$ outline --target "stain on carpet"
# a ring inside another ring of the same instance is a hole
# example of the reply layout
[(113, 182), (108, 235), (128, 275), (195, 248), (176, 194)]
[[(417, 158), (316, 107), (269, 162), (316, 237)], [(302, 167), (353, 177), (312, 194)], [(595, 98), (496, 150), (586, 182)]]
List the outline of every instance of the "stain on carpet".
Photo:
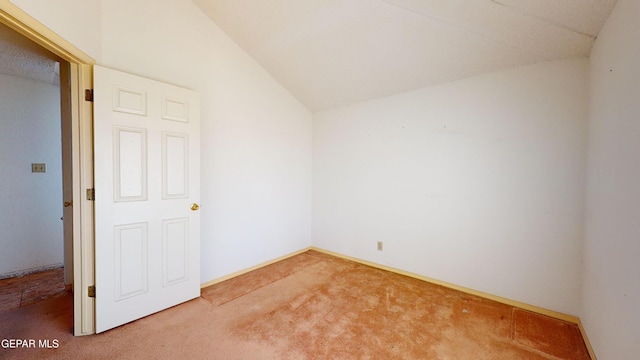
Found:
[(0, 338), (58, 339), (60, 346), (56, 349), (0, 349), (0, 358), (15, 359), (176, 359), (421, 359), (528, 360), (589, 359), (577, 326), (419, 280), (312, 251), (310, 251), (204, 289), (201, 297), (95, 336), (73, 337), (71, 333), (73, 302), (71, 294), (0, 313)]
[[(295, 353), (301, 358), (364, 359), (575, 359), (571, 357), (554, 357), (535, 348), (515, 345), (511, 335), (513, 307), (404, 276), (337, 258), (323, 256), (323, 260), (290, 275), (287, 281), (270, 282), (269, 288), (247, 295), (246, 301), (253, 295), (259, 297), (279, 297), (279, 300), (256, 309), (233, 327), (233, 334), (250, 343), (260, 343), (270, 347), (284, 359)], [(313, 284), (284, 296), (292, 283)], [(233, 301), (224, 306), (234, 306)]]
[(554, 358), (565, 359), (590, 359), (580, 331), (577, 325), (539, 314), (516, 308), (513, 309), (513, 339), (515, 343), (551, 356)]
[(242, 275), (202, 289), (201, 296), (209, 301), (214, 305), (221, 305), (233, 300), (257, 289), (261, 288), (290, 275), (302, 269), (318, 262), (322, 261), (322, 257), (312, 256), (295, 256), (266, 266)]

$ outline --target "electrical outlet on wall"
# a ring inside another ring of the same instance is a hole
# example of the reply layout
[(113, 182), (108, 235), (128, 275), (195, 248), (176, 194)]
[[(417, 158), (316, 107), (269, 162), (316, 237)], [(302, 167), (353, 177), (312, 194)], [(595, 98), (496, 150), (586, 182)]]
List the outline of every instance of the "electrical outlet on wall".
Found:
[(46, 171), (46, 164), (44, 163), (32, 163), (32, 173), (45, 173)]
[(378, 241), (377, 244), (377, 250), (379, 251), (383, 251), (383, 243), (382, 241)]

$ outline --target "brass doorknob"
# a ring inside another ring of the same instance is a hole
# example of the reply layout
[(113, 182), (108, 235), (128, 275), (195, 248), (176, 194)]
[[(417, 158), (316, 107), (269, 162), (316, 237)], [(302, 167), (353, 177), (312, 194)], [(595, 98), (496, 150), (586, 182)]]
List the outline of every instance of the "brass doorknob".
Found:
[(190, 208), (192, 211), (196, 211), (199, 210), (199, 205), (197, 203), (193, 203)]

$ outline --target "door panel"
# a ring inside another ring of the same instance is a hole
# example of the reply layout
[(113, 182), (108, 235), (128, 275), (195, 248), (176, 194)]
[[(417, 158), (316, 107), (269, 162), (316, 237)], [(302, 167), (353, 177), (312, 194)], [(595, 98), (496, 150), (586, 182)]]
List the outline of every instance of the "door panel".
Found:
[(188, 240), (189, 218), (183, 218), (179, 219), (163, 220), (163, 286), (168, 286), (179, 282), (184, 281), (188, 278), (189, 244)]
[(163, 199), (171, 199), (188, 198), (189, 194), (188, 188), (189, 178), (189, 169), (188, 164), (189, 156), (188, 152), (189, 142), (188, 134), (166, 133), (162, 134), (163, 179)]
[(190, 206), (199, 201), (199, 95), (193, 91), (101, 67), (94, 66), (94, 110), (96, 221), (96, 331), (101, 332), (199, 296), (200, 292), (200, 242), (198, 206)]
[(113, 148), (114, 156), (114, 180), (115, 190), (114, 201), (118, 202), (127, 201), (142, 201), (147, 200), (147, 140), (147, 136), (146, 129), (126, 128), (127, 127), (114, 126), (113, 137), (114, 144)]

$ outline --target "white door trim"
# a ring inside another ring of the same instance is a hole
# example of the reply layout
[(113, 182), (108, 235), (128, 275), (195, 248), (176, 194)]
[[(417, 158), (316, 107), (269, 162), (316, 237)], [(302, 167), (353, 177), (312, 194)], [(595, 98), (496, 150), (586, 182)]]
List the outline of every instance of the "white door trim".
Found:
[(91, 74), (93, 66), (71, 63), (72, 102), (73, 172), (73, 205), (74, 219), (73, 223), (74, 297), (74, 336), (95, 334), (95, 298), (89, 297), (88, 288), (95, 285), (94, 267), (95, 263), (94, 240), (94, 202), (87, 198), (87, 189), (93, 189), (93, 114), (92, 103), (84, 100), (84, 90), (92, 88)]
[(92, 103), (84, 101), (84, 89), (92, 89), (92, 68), (95, 60), (52, 31), (7, 0), (0, 0), (0, 21), (4, 24), (70, 63), (72, 133), (73, 163), (73, 218), (74, 226), (73, 230), (74, 284), (74, 336), (95, 334), (94, 299), (87, 296), (87, 287), (94, 284), (94, 257), (93, 246), (94, 236), (93, 203), (86, 198), (85, 190), (93, 187), (93, 159), (92, 126), (93, 122)]

